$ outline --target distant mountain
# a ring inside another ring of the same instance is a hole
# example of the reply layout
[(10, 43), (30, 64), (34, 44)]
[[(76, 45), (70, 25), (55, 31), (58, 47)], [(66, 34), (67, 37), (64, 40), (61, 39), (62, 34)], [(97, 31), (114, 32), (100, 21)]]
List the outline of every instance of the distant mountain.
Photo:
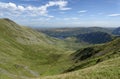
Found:
[(116, 28), (115, 30), (113, 30), (112, 34), (116, 35), (120, 35), (120, 27)]
[(62, 39), (73, 38), (73, 37), (77, 39), (76, 40), (75, 43), (76, 41), (80, 43), (83, 42), (89, 43), (92, 44), (98, 44), (107, 42), (112, 40), (112, 38), (111, 34), (113, 29), (112, 28), (108, 28), (94, 27), (83, 27), (85, 28), (81, 27), (79, 28), (64, 28), (50, 29), (46, 29), (42, 30), (38, 29), (37, 30), (46, 34), (50, 36)]
[(108, 42), (112, 40), (112, 36), (110, 34), (103, 32), (90, 32), (92, 33), (87, 33), (78, 35), (76, 36), (78, 40), (79, 40), (89, 43), (94, 44), (98, 44)]
[(37, 28), (36, 30), (44, 33), (50, 36), (62, 39), (69, 37), (77, 36), (77, 35), (86, 33), (95, 32), (99, 32), (97, 31), (104, 32), (111, 34), (113, 30), (112, 28), (108, 28), (94, 27), (79, 27), (77, 28), (55, 28), (51, 29), (53, 28), (49, 29), (41, 29)]

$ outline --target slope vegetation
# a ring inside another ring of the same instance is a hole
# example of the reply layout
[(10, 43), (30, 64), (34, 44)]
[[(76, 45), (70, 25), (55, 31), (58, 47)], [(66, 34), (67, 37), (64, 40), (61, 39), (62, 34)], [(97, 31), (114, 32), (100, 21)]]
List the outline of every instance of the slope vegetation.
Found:
[[(120, 59), (120, 38), (117, 39), (111, 42), (104, 45), (100, 45), (92, 47), (86, 48), (81, 49), (79, 50), (75, 53), (71, 55), (73, 60), (74, 61), (75, 61), (74, 67), (73, 65), (68, 71), (65, 71), (69, 73), (66, 73), (59, 75), (43, 77), (37, 78), (38, 79), (119, 79), (120, 77), (120, 61), (119, 63)], [(74, 71), (75, 70), (77, 71)]]
[[(105, 44), (97, 45), (79, 49), (74, 53), (72, 52), (75, 52), (71, 49), (77, 45), (74, 43), (69, 39), (71, 41), (67, 42), (63, 41), (59, 39), (50, 37), (40, 32), (36, 32), (35, 30), (22, 26), (19, 25), (12, 21), (8, 19), (0, 19), (0, 79), (36, 79), (34, 78), (43, 79), (81, 79), (79, 78), (86, 79), (106, 79), (119, 79), (120, 70), (119, 65), (120, 67), (119, 59), (120, 61), (120, 39), (119, 37), (114, 40), (110, 42)], [(57, 76), (47, 76), (49, 75), (55, 75)], [(80, 47), (77, 44), (78, 48)], [(59, 74), (61, 74), (62, 75), (57, 75)], [(45, 76), (47, 77), (42, 77)]]
[[(69, 50), (67, 53), (65, 47), (65, 42), (58, 39), (52, 38), (42, 33), (37, 32), (29, 28), (22, 26), (19, 25), (12, 21), (8, 19), (0, 19), (0, 79), (5, 79), (10, 78), (17, 79), (22, 78), (37, 77), (41, 75), (47, 75), (58, 74), (62, 72), (68, 67), (70, 62), (69, 62), (67, 57)], [(64, 63), (67, 62), (69, 63)], [(61, 67), (60, 65), (61, 63)]]
[(38, 78), (35, 79), (119, 79), (120, 77), (119, 73), (120, 75), (120, 64), (119, 60), (120, 62), (120, 57), (116, 57), (118, 58), (112, 58), (114, 59), (107, 60), (96, 65), (83, 69), (77, 71), (64, 74), (54, 76), (50, 76)]
[(98, 45), (85, 48), (79, 50), (72, 54), (71, 53), (71, 57), (70, 55), (71, 59), (75, 64), (67, 70), (64, 72), (68, 72), (84, 68), (94, 65), (109, 59), (111, 58), (115, 58), (120, 56), (120, 38), (118, 38), (114, 40), (113, 41), (102, 45)]

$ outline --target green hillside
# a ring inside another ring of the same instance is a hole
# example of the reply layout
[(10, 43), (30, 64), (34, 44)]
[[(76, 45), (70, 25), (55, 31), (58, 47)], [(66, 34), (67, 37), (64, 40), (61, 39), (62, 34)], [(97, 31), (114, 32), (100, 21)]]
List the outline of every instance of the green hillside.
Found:
[[(84, 46), (85, 43), (74, 43), (73, 39), (74, 40), (77, 40), (73, 37), (68, 38), (65, 40), (63, 40), (51, 37), (44, 34), (40, 32), (38, 32), (30, 28), (25, 27), (17, 24), (9, 19), (0, 19), (0, 79), (119, 79), (120, 75), (120, 47), (120, 38), (118, 37), (114, 38), (114, 40), (110, 42), (103, 44), (97, 44), (93, 46), (89, 46), (89, 44), (86, 44), (87, 47)], [(76, 51), (75, 49), (79, 49), (78, 48), (80, 49)]]
[(59, 75), (51, 76), (41, 77), (36, 79), (119, 79), (120, 77), (120, 38), (117, 39), (109, 43), (103, 45), (99, 45), (91, 47), (81, 49), (76, 52), (72, 54), (71, 53), (72, 59), (75, 62), (74, 65), (67, 70), (66, 73)]
[(72, 62), (73, 60), (74, 64), (74, 65), (69, 68), (65, 72), (75, 71), (76, 70), (85, 68), (99, 63), (112, 58), (120, 57), (120, 38), (118, 38), (116, 39), (111, 42), (105, 44), (99, 45), (97, 45), (81, 49), (70, 55), (71, 59)]
[[(52, 38), (42, 33), (37, 32), (29, 28), (22, 26), (19, 25), (8, 19), (0, 19), (0, 77), (1, 77), (0, 79), (7, 79), (7, 77), (13, 78), (17, 78), (33, 77), (37, 77), (41, 75), (48, 75), (57, 74), (63, 72), (69, 65), (68, 59), (66, 56), (69, 51), (66, 51), (65, 45), (64, 41), (62, 41), (58, 39)], [(59, 61), (59, 65), (58, 63)], [(60, 65), (61, 63), (61, 67)]]
[(116, 57), (118, 58), (115, 58), (105, 61), (93, 66), (83, 69), (73, 72), (63, 74), (54, 76), (50, 76), (38, 78), (34, 78), (37, 79), (119, 79), (120, 77), (120, 57)]

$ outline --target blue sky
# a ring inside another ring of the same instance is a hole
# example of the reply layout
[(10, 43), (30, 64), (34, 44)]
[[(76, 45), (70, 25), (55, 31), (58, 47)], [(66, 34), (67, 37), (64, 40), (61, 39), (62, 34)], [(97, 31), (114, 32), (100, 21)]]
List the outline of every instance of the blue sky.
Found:
[(0, 0), (0, 18), (9, 18), (22, 25), (30, 26), (35, 27), (69, 27), (92, 26), (110, 27), (116, 27), (120, 26), (120, 0)]

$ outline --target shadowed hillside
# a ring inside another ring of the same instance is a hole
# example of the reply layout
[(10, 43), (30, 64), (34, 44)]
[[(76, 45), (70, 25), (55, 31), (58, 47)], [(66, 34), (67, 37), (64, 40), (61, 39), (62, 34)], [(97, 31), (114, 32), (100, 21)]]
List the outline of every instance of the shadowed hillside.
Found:
[(116, 28), (115, 30), (113, 30), (112, 34), (120, 36), (120, 27)]
[(78, 40), (79, 42), (79, 40), (92, 44), (97, 44), (104, 43), (108, 42), (112, 40), (112, 36), (110, 34), (103, 32), (92, 32), (90, 33), (80, 34), (76, 36)]
[(77, 27), (79, 28), (75, 27), (77, 28), (58, 28), (54, 29), (56, 28), (51, 29), (53, 28), (49, 29), (42, 29), (36, 28), (36, 30), (47, 34), (50, 36), (56, 37), (57, 38), (61, 38), (61, 39), (69, 37), (76, 36), (80, 34), (89, 33), (94, 32), (98, 32), (98, 31), (107, 33), (111, 34), (113, 30), (112, 28), (108, 28), (94, 27)]
[(37, 78), (38, 79), (119, 79), (120, 77), (120, 61), (119, 63), (120, 59), (120, 38), (119, 38), (115, 40), (106, 44), (102, 45), (95, 46), (81, 49), (76, 52), (72, 54), (71, 55), (71, 59), (75, 62), (73, 66), (66, 71), (67, 72), (69, 73), (60, 74), (62, 75), (49, 76)]
[[(108, 28), (94, 27), (80, 27), (78, 28), (63, 28), (49, 29), (36, 29), (36, 30), (44, 33), (50, 36), (62, 39), (66, 39), (65, 40), (69, 38), (73, 41), (72, 42), (82, 43), (82, 45), (86, 45), (86, 43), (91, 44), (99, 44), (111, 41), (113, 36), (112, 35), (113, 28)], [(75, 39), (77, 40), (74, 40)]]
[(62, 74), (60, 75), (50, 76), (38, 78), (34, 78), (37, 79), (119, 79), (120, 77), (119, 73), (120, 75), (120, 64), (119, 60), (120, 62), (120, 57), (116, 57), (118, 58), (115, 58), (105, 61), (93, 66), (83, 69), (73, 72)]
[(72, 54), (71, 55), (71, 59), (76, 63), (74, 65), (64, 72), (68, 72), (84, 68), (94, 65), (109, 59), (111, 58), (115, 58), (120, 56), (120, 38), (118, 38), (113, 41), (102, 45), (98, 45), (85, 48), (79, 50)]

